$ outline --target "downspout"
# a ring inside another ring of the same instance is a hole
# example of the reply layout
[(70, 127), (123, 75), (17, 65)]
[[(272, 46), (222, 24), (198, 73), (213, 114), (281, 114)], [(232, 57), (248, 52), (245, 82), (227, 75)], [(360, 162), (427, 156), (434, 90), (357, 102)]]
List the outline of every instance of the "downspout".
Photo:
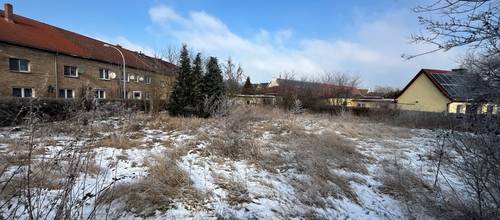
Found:
[(58, 77), (57, 64), (57, 60), (58, 52), (56, 52), (54, 58), (54, 65), (55, 81), (55, 96), (57, 99), (59, 95), (58, 82)]

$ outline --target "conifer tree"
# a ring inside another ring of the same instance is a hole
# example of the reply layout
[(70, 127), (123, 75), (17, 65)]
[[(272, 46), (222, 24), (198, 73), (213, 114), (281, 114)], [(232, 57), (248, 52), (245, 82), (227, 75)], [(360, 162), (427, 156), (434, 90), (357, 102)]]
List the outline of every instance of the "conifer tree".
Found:
[(225, 92), (224, 80), (223, 79), (222, 72), (219, 66), (217, 58), (213, 57), (210, 57), (206, 67), (206, 73), (203, 79), (203, 83), (202, 90), (204, 97), (204, 109), (203, 116), (208, 117), (217, 110), (221, 102), (224, 98)]
[(186, 45), (183, 45), (180, 56), (179, 65), (177, 77), (174, 86), (167, 108), (170, 114), (175, 116), (180, 115), (186, 115), (186, 108), (190, 103), (190, 90), (191, 88), (189, 79), (191, 74), (191, 66), (188, 49)]
[(193, 64), (193, 68), (192, 73), (190, 79), (192, 87), (192, 92), (191, 96), (192, 98), (191, 102), (192, 101), (191, 105), (194, 106), (195, 112), (196, 110), (195, 114), (200, 115), (203, 107), (203, 101), (204, 103), (203, 96), (202, 86), (203, 78), (203, 70), (201, 54), (199, 53), (198, 53), (195, 58)]
[(252, 84), (249, 75), (246, 80), (242, 90), (242, 94), (248, 94), (246, 95), (254, 94), (255, 92), (255, 90)]

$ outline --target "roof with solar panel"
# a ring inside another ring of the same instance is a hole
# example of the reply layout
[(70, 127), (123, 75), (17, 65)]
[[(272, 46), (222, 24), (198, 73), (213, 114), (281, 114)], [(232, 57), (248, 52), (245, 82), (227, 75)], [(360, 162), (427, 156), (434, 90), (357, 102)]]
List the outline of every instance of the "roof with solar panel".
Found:
[(401, 94), (412, 84), (414, 80), (420, 76), (420, 74), (425, 74), (442, 93), (451, 100), (456, 101), (469, 101), (478, 99), (487, 94), (491, 93), (486, 83), (475, 75), (468, 73), (466, 69), (454, 69), (451, 71), (444, 70), (426, 69), (422, 69), (415, 77), (403, 90)]

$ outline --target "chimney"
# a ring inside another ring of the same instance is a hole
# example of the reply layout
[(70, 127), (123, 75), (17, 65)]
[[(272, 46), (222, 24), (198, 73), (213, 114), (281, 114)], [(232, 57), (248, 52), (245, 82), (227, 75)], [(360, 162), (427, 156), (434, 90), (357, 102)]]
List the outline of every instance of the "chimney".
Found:
[(4, 19), (8, 22), (13, 22), (13, 6), (11, 4), (7, 3), (5, 3), (4, 6)]

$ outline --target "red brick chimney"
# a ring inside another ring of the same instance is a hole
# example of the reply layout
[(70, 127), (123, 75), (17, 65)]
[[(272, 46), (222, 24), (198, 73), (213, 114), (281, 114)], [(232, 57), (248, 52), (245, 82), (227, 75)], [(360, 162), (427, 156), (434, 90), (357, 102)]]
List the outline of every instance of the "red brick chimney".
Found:
[(4, 6), (4, 19), (9, 22), (13, 22), (13, 6), (11, 4), (7, 3), (5, 3)]

